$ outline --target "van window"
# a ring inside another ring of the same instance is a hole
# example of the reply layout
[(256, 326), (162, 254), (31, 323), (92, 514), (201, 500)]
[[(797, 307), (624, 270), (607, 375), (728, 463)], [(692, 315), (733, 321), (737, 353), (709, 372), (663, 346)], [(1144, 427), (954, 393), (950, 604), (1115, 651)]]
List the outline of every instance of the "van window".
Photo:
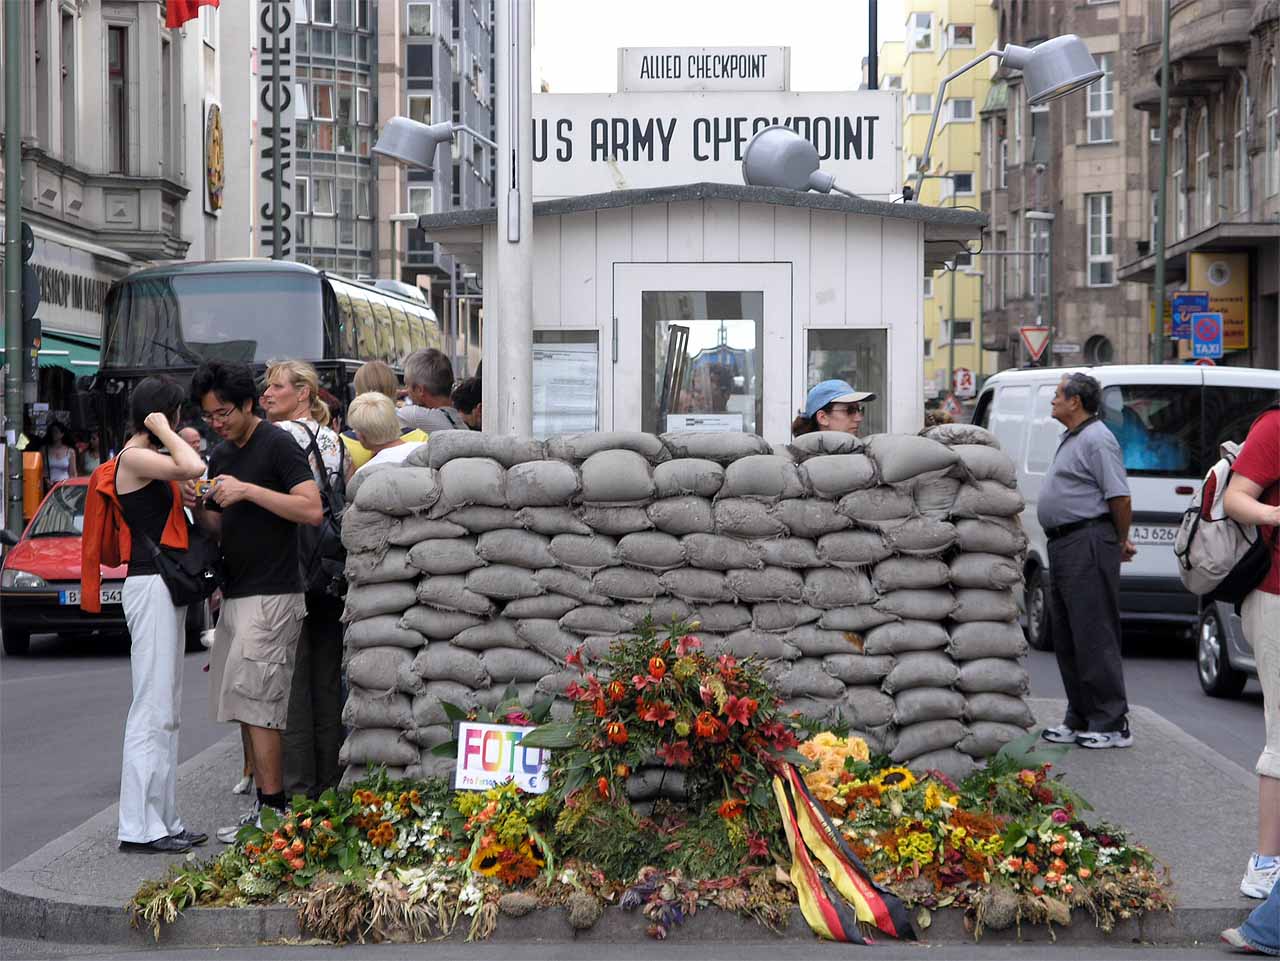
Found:
[(989, 424), (983, 424), (994, 433), (1005, 451), (1016, 464), (1021, 464), (1025, 438), (1027, 407), (1030, 394), (1030, 386), (1001, 386), (996, 393), (994, 401), (990, 406)]
[(1226, 441), (1243, 442), (1252, 423), (1263, 410), (1280, 399), (1280, 391), (1269, 389), (1217, 386), (1205, 388), (1203, 398), (1204, 435), (1206, 446), (1202, 454), (1202, 469), (1196, 472), (1203, 476), (1219, 458), (1219, 446)]
[(1101, 417), (1120, 443), (1126, 470), (1130, 475), (1180, 477), (1197, 476), (1203, 473), (1199, 448), (1201, 444), (1201, 387), (1197, 385), (1144, 385), (1111, 386), (1104, 389)]
[(1046, 474), (1052, 462), (1065, 428), (1053, 419), (1051, 412), (1051, 403), (1058, 386), (1057, 382), (1040, 386), (1037, 391), (1034, 403), (1027, 447), (1026, 462), (1027, 473)]

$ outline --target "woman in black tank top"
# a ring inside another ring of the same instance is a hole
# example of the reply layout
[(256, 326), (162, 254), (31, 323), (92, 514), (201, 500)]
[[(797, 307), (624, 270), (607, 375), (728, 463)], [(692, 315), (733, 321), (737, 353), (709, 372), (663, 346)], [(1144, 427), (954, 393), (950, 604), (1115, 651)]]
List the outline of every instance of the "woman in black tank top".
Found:
[(176, 608), (153, 560), (152, 544), (158, 547), (175, 506), (174, 481), (185, 482), (201, 477), (205, 466), (197, 453), (174, 432), (185, 392), (171, 377), (148, 377), (135, 386), (130, 401), (134, 430), (115, 462), (115, 490), (131, 539), (130, 561), (123, 591), (123, 607), (131, 639), (132, 700), (125, 728), (118, 830), (121, 850), (181, 852), (207, 840), (207, 835), (185, 829), (178, 815), (176, 797), (179, 713), (185, 636), (185, 608)]

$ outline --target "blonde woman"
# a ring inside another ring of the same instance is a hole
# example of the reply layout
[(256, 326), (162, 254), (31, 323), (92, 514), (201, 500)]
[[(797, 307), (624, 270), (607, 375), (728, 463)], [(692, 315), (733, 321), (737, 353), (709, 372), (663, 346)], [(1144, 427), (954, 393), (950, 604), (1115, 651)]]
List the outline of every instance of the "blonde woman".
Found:
[[(354, 392), (358, 395), (374, 392), (384, 395), (395, 405), (399, 388), (398, 379), (393, 369), (383, 361), (371, 361), (364, 364), (357, 370), (353, 382)], [(346, 428), (342, 435), (349, 463), (348, 476), (367, 463), (373, 455), (359, 440), (351, 426), (348, 412)], [(405, 428), (401, 426), (401, 436), (404, 441), (412, 443), (427, 441), (427, 434), (420, 430)]]
[[(336, 785), (342, 773), (337, 759), (343, 736), (341, 721), (341, 675), (342, 635), (340, 621), (342, 601), (322, 591), (310, 591), (306, 597), (307, 612), (297, 650), (283, 744), (285, 796), (292, 798), (296, 793), (316, 797), (328, 787)], [(346, 456), (336, 433), (328, 427), (331, 411), (321, 398), (318, 376), (312, 364), (294, 359), (269, 363), (262, 401), (268, 420), (291, 434), (305, 453), (322, 496), (326, 487), (320, 471), (328, 475), (329, 486), (336, 485), (345, 474)], [(314, 456), (313, 443), (320, 453), (320, 461)]]
[(402, 463), (416, 448), (422, 446), (423, 441), (408, 441), (402, 434), (394, 403), (382, 393), (369, 392), (358, 395), (348, 407), (347, 422), (371, 456), (359, 470), (378, 464)]

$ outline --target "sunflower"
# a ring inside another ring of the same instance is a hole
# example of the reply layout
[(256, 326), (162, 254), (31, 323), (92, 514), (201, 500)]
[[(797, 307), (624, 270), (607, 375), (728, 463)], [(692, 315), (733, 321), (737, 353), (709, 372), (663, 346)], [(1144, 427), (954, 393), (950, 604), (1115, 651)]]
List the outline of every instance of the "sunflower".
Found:
[(473, 859), (470, 867), (474, 873), (484, 876), (494, 876), (503, 864), (503, 856), (508, 850), (494, 839), (489, 839), (480, 848)]
[(873, 778), (871, 782), (883, 789), (909, 790), (916, 782), (916, 778), (907, 768), (898, 766), (885, 769)]

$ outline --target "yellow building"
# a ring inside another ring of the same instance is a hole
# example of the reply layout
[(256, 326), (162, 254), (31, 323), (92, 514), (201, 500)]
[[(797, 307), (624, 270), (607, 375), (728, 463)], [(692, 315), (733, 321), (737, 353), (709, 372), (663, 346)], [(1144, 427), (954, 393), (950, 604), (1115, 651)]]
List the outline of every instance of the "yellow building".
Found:
[[(904, 180), (906, 184), (924, 150), (940, 79), (989, 49), (997, 40), (997, 14), (988, 0), (907, 0), (906, 40), (882, 44), (879, 56), (880, 87), (903, 90), (903, 130)], [(949, 369), (969, 369), (975, 388), (981, 375), (997, 370), (997, 354), (981, 351), (981, 260), (959, 255), (956, 271), (939, 271), (926, 280), (924, 316), (924, 379), (926, 400), (946, 393)], [(955, 179), (925, 179), (918, 202), (934, 206), (978, 206), (982, 175), (979, 113), (987, 96), (998, 60), (993, 58), (948, 84), (932, 148), (929, 173)], [(950, 342), (952, 317), (955, 329), (954, 360)]]

